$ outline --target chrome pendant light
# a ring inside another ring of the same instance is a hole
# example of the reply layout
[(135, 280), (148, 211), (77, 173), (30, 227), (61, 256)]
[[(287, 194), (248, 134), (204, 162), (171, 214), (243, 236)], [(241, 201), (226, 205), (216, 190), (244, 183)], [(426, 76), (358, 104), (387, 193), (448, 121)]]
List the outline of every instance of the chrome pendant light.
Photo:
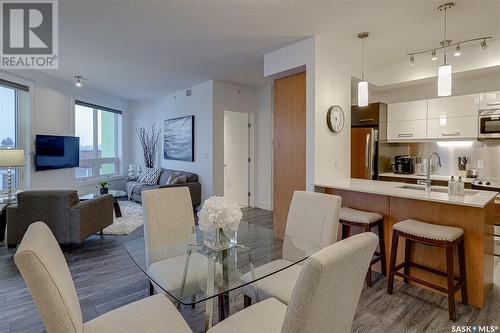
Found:
[(438, 96), (450, 96), (452, 88), (452, 68), (450, 64), (447, 64), (447, 46), (451, 43), (447, 38), (447, 10), (453, 7), (454, 3), (446, 3), (438, 7), (438, 10), (444, 11), (444, 38), (441, 43), (444, 48), (444, 57), (443, 55), (444, 63), (438, 68)]
[(362, 32), (357, 35), (358, 38), (362, 39), (362, 77), (360, 82), (358, 82), (358, 106), (364, 107), (363, 106), (368, 106), (368, 83), (364, 78), (364, 63), (365, 43), (365, 39), (369, 36), (369, 32)]

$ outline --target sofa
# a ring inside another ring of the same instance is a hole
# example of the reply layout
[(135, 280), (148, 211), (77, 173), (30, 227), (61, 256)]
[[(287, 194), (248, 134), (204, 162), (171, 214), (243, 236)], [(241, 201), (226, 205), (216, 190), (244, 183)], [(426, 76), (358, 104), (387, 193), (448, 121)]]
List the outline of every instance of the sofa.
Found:
[[(143, 191), (152, 190), (150, 189), (166, 188), (186, 186), (189, 188), (193, 208), (196, 208), (201, 202), (201, 185), (198, 179), (198, 175), (190, 172), (176, 170), (166, 169), (162, 168), (162, 172), (160, 176), (159, 180), (157, 184), (147, 184), (139, 183), (136, 178), (129, 178), (127, 184), (127, 188), (129, 192), (129, 198), (134, 201), (142, 203), (141, 195)], [(172, 173), (174, 173), (177, 175), (186, 175), (187, 179), (186, 183), (178, 184), (166, 184)]]
[(9, 247), (15, 247), (22, 239), (30, 224), (41, 220), (48, 225), (58, 242), (62, 245), (68, 245), (79, 244), (91, 235), (100, 231), (113, 223), (113, 195), (103, 195), (91, 200), (80, 201), (76, 190), (34, 190), (21, 192), (17, 196), (18, 204), (7, 207), (7, 243)]

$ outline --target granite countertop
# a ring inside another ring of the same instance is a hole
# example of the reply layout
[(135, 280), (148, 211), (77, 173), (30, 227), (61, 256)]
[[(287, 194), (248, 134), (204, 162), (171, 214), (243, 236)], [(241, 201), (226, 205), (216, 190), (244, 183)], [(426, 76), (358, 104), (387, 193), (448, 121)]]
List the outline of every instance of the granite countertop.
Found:
[[(423, 175), (409, 174), (398, 174), (394, 173), (390, 172), (392, 173), (382, 173), (378, 175), (381, 177), (392, 177), (397, 178), (416, 179), (425, 179), (427, 178)], [(449, 181), (451, 177), (452, 176), (436, 175), (431, 175), (431, 180), (444, 181)], [(462, 177), (462, 180), (466, 183), (471, 183), (479, 178), (468, 178)]]
[(423, 185), (415, 185), (396, 182), (390, 182), (359, 179), (346, 179), (342, 180), (326, 180), (317, 182), (315, 186), (351, 191), (390, 196), (450, 204), (483, 208), (496, 198), (498, 192), (491, 191), (473, 190), (465, 189), (465, 196), (456, 196), (447, 194), (447, 187), (437, 186), (433, 186), (430, 193), (425, 192)]

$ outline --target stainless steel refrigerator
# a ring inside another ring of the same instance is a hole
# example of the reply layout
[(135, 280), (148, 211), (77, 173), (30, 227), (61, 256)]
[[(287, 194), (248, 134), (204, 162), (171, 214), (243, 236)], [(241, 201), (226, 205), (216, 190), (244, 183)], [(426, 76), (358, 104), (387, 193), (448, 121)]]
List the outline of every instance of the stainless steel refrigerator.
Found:
[(351, 178), (367, 179), (378, 180), (379, 158), (379, 141), (384, 139), (386, 135), (386, 125), (387, 105), (383, 103), (372, 103), (365, 107), (361, 107), (353, 106), (351, 110)]

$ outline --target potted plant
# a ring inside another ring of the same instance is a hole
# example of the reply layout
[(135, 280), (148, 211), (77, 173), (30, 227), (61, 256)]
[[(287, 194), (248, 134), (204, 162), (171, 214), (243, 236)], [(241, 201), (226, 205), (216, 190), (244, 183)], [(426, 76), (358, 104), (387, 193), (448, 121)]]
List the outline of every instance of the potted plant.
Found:
[(101, 195), (108, 194), (109, 188), (109, 183), (105, 181), (101, 181), (103, 182), (99, 182), (97, 187), (99, 188), (100, 194)]

